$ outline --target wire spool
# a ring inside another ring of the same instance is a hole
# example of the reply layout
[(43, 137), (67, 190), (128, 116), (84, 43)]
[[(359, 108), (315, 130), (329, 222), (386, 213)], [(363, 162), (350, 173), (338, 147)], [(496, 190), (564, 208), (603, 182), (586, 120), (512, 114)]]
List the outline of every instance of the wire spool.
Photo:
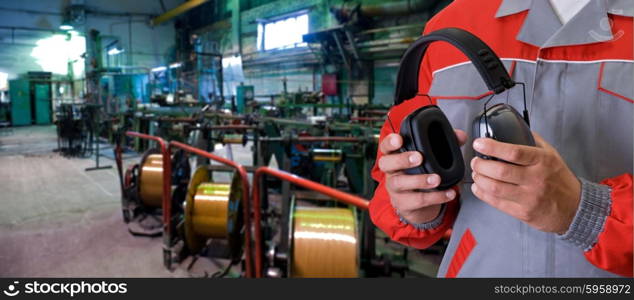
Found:
[(186, 197), (185, 212), (185, 241), (189, 250), (194, 253), (199, 252), (205, 245), (207, 240), (211, 238), (227, 239), (232, 258), (237, 259), (241, 257), (242, 243), (242, 231), (243, 223), (241, 202), (243, 190), (240, 176), (236, 172), (231, 183), (217, 183), (211, 182), (209, 167), (205, 165), (197, 168), (190, 180)]
[(359, 264), (357, 227), (355, 215), (353, 209), (338, 208), (298, 207), (294, 210), (291, 222), (292, 230), (291, 259), (290, 276), (304, 278), (345, 278), (358, 277)]
[(247, 138), (246, 134), (228, 134), (223, 136), (222, 140), (222, 144), (235, 144), (246, 145), (247, 139)]
[(149, 207), (159, 208), (162, 206), (163, 186), (163, 158), (162, 154), (154, 154), (151, 149), (144, 156), (141, 162), (140, 174), (138, 179), (139, 195), (141, 202), (144, 206)]
[(343, 158), (343, 151), (340, 149), (312, 149), (311, 151), (311, 155), (314, 161), (325, 162), (341, 162)]

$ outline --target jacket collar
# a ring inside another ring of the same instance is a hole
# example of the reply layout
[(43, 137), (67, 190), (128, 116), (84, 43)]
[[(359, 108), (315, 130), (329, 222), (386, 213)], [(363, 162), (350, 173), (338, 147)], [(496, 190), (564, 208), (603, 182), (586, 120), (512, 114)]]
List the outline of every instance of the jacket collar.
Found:
[(517, 40), (543, 48), (560, 46), (581, 45), (613, 40), (611, 29), (606, 21), (608, 13), (618, 15), (632, 17), (634, 13), (634, 8), (631, 4), (631, 0), (593, 0), (568, 22), (562, 25), (548, 0), (502, 0), (495, 17), (499, 18), (519, 13), (527, 10), (529, 11), (517, 36)]

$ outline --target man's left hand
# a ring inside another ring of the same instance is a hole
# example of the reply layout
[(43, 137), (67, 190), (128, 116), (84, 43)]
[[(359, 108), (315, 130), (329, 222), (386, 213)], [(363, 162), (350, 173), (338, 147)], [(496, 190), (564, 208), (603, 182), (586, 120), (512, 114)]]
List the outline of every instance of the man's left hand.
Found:
[(537, 147), (511, 144), (499, 142), (489, 138), (480, 138), (475, 140), (473, 144), (475, 150), (485, 155), (494, 157), (511, 163), (483, 159), (476, 157), (471, 161), (472, 175), (474, 182), (472, 186), (472, 191), (479, 199), (541, 231), (562, 234), (567, 231), (578, 209), (581, 192), (581, 184), (577, 178), (571, 171), (556, 150), (541, 137), (537, 133), (533, 133)]

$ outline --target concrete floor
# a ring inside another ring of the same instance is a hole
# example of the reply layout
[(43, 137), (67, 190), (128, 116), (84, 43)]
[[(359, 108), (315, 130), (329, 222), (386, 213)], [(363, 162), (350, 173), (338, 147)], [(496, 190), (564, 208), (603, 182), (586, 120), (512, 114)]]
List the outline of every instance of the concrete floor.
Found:
[(0, 277), (195, 277), (219, 270), (213, 262), (198, 259), (191, 269), (187, 270), (188, 260), (172, 272), (167, 271), (162, 265), (162, 238), (132, 237), (122, 220), (120, 206), (120, 190), (114, 162), (102, 157), (101, 165), (113, 165), (113, 169), (85, 172), (85, 168), (94, 166), (94, 159), (84, 158), (66, 158), (52, 151), (57, 147), (55, 126), (33, 126), (4, 129), (0, 132), (0, 221)]

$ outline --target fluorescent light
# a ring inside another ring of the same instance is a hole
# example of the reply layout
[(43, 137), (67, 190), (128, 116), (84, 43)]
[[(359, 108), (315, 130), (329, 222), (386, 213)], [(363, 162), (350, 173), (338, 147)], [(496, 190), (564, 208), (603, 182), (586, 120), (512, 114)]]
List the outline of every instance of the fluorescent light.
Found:
[(122, 49), (114, 48), (107, 50), (107, 54), (112, 56), (115, 55), (119, 54), (125, 51)]
[(153, 68), (152, 67), (151, 72), (162, 72), (168, 69), (164, 66), (160, 66), (158, 67)]
[(169, 67), (170, 69), (177, 68), (181, 67), (183, 65), (180, 63), (173, 63), (169, 65)]
[(73, 26), (68, 24), (62, 23), (59, 27), (60, 30), (68, 31), (69, 30), (73, 30), (74, 28)]

